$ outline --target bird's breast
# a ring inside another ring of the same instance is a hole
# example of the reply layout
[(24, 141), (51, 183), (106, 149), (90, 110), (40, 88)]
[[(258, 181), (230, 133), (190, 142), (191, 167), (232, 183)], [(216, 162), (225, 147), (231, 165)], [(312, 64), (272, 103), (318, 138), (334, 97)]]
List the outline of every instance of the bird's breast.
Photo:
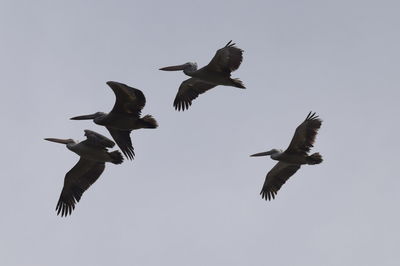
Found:
[(124, 114), (118, 115), (113, 114), (107, 116), (106, 119), (102, 120), (100, 125), (102, 125), (113, 129), (122, 130), (132, 130), (137, 128), (138, 121), (138, 117), (130, 115), (122, 115)]
[[(276, 160), (292, 164), (306, 164), (306, 157), (301, 155), (292, 154), (288, 154), (284, 152), (279, 154), (278, 153)], [(272, 156), (271, 157), (272, 159)]]
[(108, 153), (105, 149), (97, 148), (90, 145), (78, 144), (71, 148), (73, 149), (70, 149), (81, 157), (89, 160), (102, 162), (106, 162), (110, 161), (110, 157)]

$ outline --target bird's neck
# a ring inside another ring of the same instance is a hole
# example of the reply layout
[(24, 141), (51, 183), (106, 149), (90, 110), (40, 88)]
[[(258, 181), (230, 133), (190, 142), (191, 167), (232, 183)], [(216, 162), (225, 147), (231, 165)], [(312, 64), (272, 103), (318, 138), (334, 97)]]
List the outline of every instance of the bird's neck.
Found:
[(78, 143), (75, 142), (69, 142), (71, 143), (67, 143), (66, 146), (69, 150), (73, 151), (76, 149), (74, 149), (76, 144)]
[(105, 125), (107, 121), (106, 122), (107, 118), (107, 114), (104, 113), (98, 116), (93, 119), (94, 123), (100, 125)]
[(192, 69), (187, 69), (189, 68), (183, 70), (183, 71), (185, 75), (190, 76), (192, 77), (194, 72), (196, 71)]
[(197, 70), (197, 64), (193, 63), (192, 63), (188, 65), (183, 69), (184, 74), (185, 74), (189, 76), (193, 76), (193, 72), (194, 74)]
[(277, 152), (273, 154), (271, 154), (270, 158), (271, 156), (271, 159), (275, 160), (279, 160), (281, 158), (282, 152)]

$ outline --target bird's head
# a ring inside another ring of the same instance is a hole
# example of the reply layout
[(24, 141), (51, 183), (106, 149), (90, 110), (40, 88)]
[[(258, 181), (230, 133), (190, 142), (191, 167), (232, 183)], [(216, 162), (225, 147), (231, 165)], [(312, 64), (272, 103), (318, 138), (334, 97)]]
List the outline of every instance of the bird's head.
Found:
[(158, 70), (169, 71), (178, 71), (183, 70), (185, 74), (193, 72), (197, 70), (197, 64), (194, 62), (187, 62), (187, 63), (180, 65), (170, 66), (161, 68)]

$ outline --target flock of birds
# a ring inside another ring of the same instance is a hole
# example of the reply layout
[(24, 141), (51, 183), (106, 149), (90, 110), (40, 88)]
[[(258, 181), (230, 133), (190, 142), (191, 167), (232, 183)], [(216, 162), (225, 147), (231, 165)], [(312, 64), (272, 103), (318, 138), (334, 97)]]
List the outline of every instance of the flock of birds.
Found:
[[(109, 80), (106, 84), (113, 90), (116, 100), (112, 110), (108, 113), (98, 112), (92, 114), (73, 117), (72, 120), (82, 120), (91, 119), (96, 124), (105, 126), (111, 135), (114, 141), (100, 134), (90, 130), (84, 130), (86, 140), (79, 142), (69, 139), (46, 138), (46, 140), (67, 145), (67, 148), (80, 156), (79, 162), (66, 174), (60, 197), (56, 206), (57, 215), (65, 216), (70, 215), (86, 190), (96, 181), (105, 169), (105, 163), (121, 164), (124, 159), (122, 154), (117, 150), (109, 152), (108, 148), (112, 148), (117, 144), (126, 158), (133, 160), (135, 155), (130, 136), (131, 131), (143, 128), (153, 129), (158, 127), (157, 121), (150, 115), (140, 116), (146, 102), (143, 92), (125, 84)], [(231, 86), (246, 89), (240, 79), (231, 79), (231, 73), (240, 67), (243, 56), (243, 50), (237, 47), (230, 41), (222, 48), (218, 50), (208, 65), (198, 69), (196, 63), (189, 62), (181, 65), (159, 68), (164, 71), (176, 71), (181, 70), (191, 78), (182, 82), (179, 88), (173, 104), (177, 111), (186, 110), (199, 95), (219, 85)], [(303, 165), (312, 165), (322, 163), (322, 156), (318, 153), (308, 154), (313, 146), (317, 132), (322, 122), (315, 113), (310, 112), (304, 121), (297, 128), (288, 148), (284, 151), (276, 149), (251, 155), (252, 156), (268, 156), (279, 162), (268, 172), (260, 194), (266, 200), (274, 199), (277, 193), (284, 183)]]

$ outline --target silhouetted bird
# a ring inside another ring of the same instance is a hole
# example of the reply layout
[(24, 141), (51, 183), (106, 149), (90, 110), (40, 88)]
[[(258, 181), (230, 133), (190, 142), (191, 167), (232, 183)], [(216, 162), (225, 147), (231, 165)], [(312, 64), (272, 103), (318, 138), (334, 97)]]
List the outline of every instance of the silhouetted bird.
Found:
[(90, 130), (85, 130), (85, 135), (87, 139), (81, 142), (77, 142), (71, 139), (66, 139), (46, 138), (45, 140), (63, 144), (66, 144), (67, 148), (80, 156), (80, 159), (77, 163), (66, 175), (64, 181), (64, 185), (58, 202), (56, 207), (57, 215), (66, 216), (71, 214), (75, 207), (75, 204), (80, 200), (82, 195), (99, 177), (105, 169), (105, 162), (110, 162), (116, 164), (121, 164), (123, 160), (122, 154), (118, 151), (107, 152), (107, 148), (114, 148), (115, 143), (102, 135)]
[(121, 150), (131, 161), (135, 155), (130, 136), (131, 131), (134, 130), (144, 128), (157, 128), (158, 126), (157, 121), (150, 115), (141, 116), (141, 112), (145, 105), (146, 101), (144, 94), (139, 90), (118, 82), (110, 81), (107, 83), (115, 93), (116, 99), (114, 106), (110, 113), (97, 112), (93, 114), (74, 117), (71, 120), (78, 120), (93, 119), (94, 123), (101, 125), (106, 127)]
[(189, 62), (182, 65), (172, 66), (161, 68), (159, 70), (170, 71), (175, 71), (182, 70), (187, 75), (192, 77), (182, 82), (179, 89), (173, 104), (176, 110), (183, 110), (188, 109), (194, 99), (195, 99), (201, 94), (219, 85), (231, 86), (244, 89), (245, 87), (239, 79), (231, 79), (231, 72), (232, 72), (239, 68), (242, 61), (243, 50), (236, 47), (232, 41), (229, 41), (226, 46), (218, 50), (212, 59), (209, 64), (200, 69), (197, 69), (197, 63)]
[(313, 145), (317, 132), (321, 125), (322, 121), (315, 114), (310, 112), (304, 122), (298, 126), (288, 148), (283, 153), (282, 150), (272, 149), (272, 150), (251, 155), (252, 156), (265, 156), (270, 155), (272, 159), (279, 161), (267, 174), (263, 187), (260, 193), (265, 200), (270, 200), (275, 198), (275, 196), (283, 184), (299, 169), (301, 165), (307, 164), (312, 165), (321, 163), (323, 161), (321, 156), (318, 152), (308, 156), (310, 149)]

